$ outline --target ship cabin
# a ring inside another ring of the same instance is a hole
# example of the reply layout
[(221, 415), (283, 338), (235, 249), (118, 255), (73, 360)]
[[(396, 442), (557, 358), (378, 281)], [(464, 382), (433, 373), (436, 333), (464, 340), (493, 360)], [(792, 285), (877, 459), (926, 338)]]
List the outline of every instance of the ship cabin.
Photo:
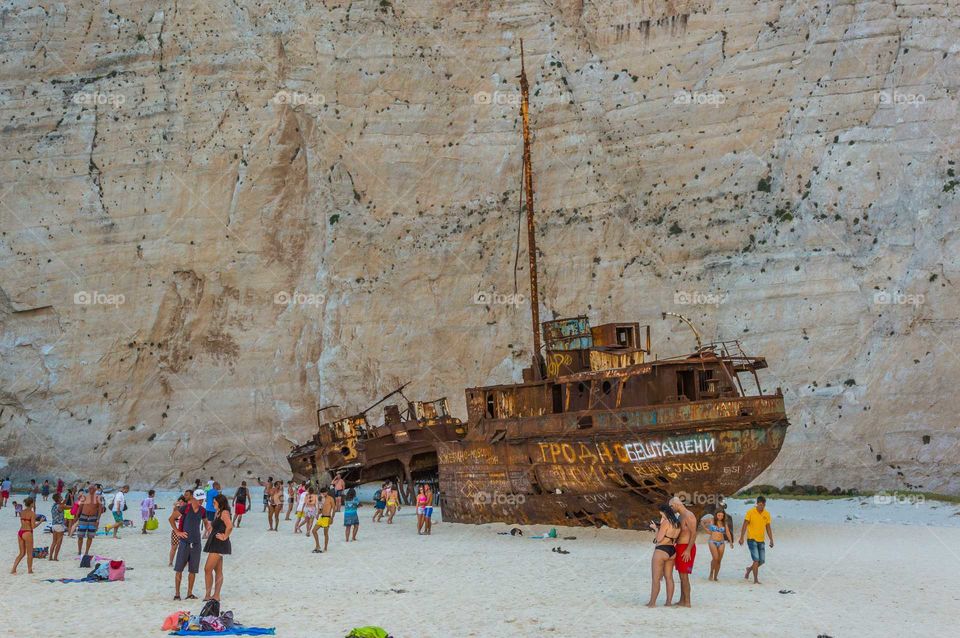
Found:
[[(472, 388), (466, 390), (469, 427), (488, 420), (534, 417), (567, 413), (584, 413), (581, 428), (593, 423), (588, 412), (762, 395), (762, 389), (756, 371), (767, 366), (764, 357), (747, 357), (736, 341), (709, 344), (690, 355), (667, 359), (651, 360), (650, 328), (636, 323), (611, 323), (590, 327), (587, 316), (548, 321), (542, 324), (545, 349), (543, 380), (535, 380), (532, 368), (524, 369), (524, 383)], [(741, 381), (739, 373), (751, 373), (755, 389)]]

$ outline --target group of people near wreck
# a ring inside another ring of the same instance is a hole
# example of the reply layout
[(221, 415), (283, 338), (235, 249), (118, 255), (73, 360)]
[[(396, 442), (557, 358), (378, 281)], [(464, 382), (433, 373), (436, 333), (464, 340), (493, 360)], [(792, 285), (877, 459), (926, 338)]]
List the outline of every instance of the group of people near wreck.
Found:
[[(651, 558), (651, 594), (647, 607), (655, 607), (661, 588), (661, 581), (665, 582), (666, 596), (665, 606), (674, 606), (673, 600), (675, 589), (673, 574), (675, 568), (679, 576), (681, 593), (676, 606), (691, 607), (691, 592), (690, 577), (696, 557), (696, 540), (699, 528), (708, 534), (708, 545), (711, 555), (709, 580), (717, 582), (726, 546), (734, 547), (733, 523), (724, 508), (719, 507), (711, 514), (704, 515), (698, 523), (696, 516), (676, 495), (659, 508), (660, 518), (658, 522), (651, 521), (650, 528), (656, 533), (654, 540), (655, 548)], [(768, 535), (770, 548), (774, 546), (771, 518), (764, 496), (758, 496), (754, 507), (746, 512), (739, 536), (739, 544), (743, 545), (746, 538), (752, 561), (743, 574), (746, 581), (752, 574), (754, 583), (759, 584), (758, 574), (760, 566), (765, 563), (765, 540)]]

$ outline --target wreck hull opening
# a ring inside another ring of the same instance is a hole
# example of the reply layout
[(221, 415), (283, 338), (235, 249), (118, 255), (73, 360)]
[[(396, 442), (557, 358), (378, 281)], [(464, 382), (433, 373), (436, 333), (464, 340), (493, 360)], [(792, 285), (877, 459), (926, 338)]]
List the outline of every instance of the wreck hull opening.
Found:
[[(588, 433), (578, 426), (583, 416), (556, 415), (512, 421), (512, 432), (502, 432), (496, 423), (482, 424), (481, 431), (497, 433), (483, 441), (471, 435), (468, 440), (439, 444), (441, 499), (444, 520), (463, 523), (505, 522), (519, 524), (590, 525), (643, 530), (657, 515), (657, 507), (679, 493), (698, 515), (713, 508), (718, 496), (729, 496), (746, 486), (774, 461), (782, 445), (788, 424), (784, 413), (782, 397), (755, 397), (697, 405), (667, 406), (652, 410), (623, 410), (594, 414), (593, 427)], [(539, 432), (540, 436), (523, 436), (524, 431)], [(686, 423), (669, 421), (669, 414)]]

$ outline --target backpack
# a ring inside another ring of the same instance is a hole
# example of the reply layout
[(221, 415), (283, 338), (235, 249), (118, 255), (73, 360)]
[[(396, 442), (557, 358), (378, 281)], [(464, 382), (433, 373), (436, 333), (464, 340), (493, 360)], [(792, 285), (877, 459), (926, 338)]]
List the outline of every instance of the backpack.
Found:
[(220, 604), (218, 600), (212, 599), (206, 602), (199, 613), (200, 618), (211, 616), (218, 617), (220, 616)]
[(378, 501), (382, 499), (382, 491), (378, 489), (374, 494), (374, 501)]
[(110, 580), (109, 575), (109, 565), (106, 563), (97, 563), (95, 568), (86, 576), (86, 579), (98, 581), (106, 581)]
[(125, 580), (125, 565), (124, 561), (120, 560), (119, 561), (111, 560), (108, 565), (108, 579), (111, 581), (121, 581)]
[(84, 555), (81, 560), (80, 565), (81, 568), (87, 568), (91, 567), (92, 559), (92, 555)]

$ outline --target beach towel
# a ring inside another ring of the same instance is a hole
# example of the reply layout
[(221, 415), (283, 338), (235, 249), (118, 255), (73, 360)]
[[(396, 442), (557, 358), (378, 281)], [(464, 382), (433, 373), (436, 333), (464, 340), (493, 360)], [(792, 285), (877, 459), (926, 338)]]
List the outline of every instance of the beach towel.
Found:
[(110, 582), (105, 580), (94, 578), (85, 577), (78, 579), (65, 578), (53, 579), (46, 579), (46, 582), (57, 583), (89, 583)]
[(169, 635), (186, 636), (215, 636), (238, 635), (251, 635), (255, 636), (262, 635), (275, 635), (275, 628), (248, 627), (238, 626), (231, 627), (222, 631), (206, 631), (180, 630), (168, 633)]

